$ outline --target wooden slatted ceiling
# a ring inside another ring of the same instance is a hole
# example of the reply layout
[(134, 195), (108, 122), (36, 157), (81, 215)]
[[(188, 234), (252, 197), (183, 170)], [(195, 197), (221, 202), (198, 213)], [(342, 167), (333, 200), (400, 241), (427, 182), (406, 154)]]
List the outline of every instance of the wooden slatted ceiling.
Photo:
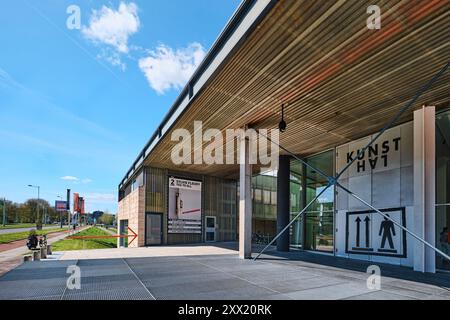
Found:
[[(285, 116), (289, 128), (281, 137), (281, 144), (293, 152), (302, 155), (312, 154), (369, 134), (381, 128), (450, 58), (450, 0), (362, 1), (299, 1), (284, 0), (279, 2), (241, 47), (193, 102), (188, 111), (181, 116), (173, 129), (184, 128), (193, 133), (193, 121), (203, 121), (203, 129), (216, 128), (223, 130), (248, 125), (259, 128), (275, 128), (280, 118), (281, 103), (286, 103)], [(171, 150), (175, 143), (170, 141), (171, 130), (145, 161), (146, 165), (225, 177), (236, 177), (239, 171), (238, 165), (173, 165), (170, 159)], [(420, 100), (414, 107), (420, 107), (424, 102), (441, 107), (450, 103), (449, 76), (448, 72)], [(371, 31), (366, 28), (367, 7), (373, 4), (379, 5), (383, 13), (381, 30)], [(401, 122), (412, 119), (412, 111), (400, 118)]]

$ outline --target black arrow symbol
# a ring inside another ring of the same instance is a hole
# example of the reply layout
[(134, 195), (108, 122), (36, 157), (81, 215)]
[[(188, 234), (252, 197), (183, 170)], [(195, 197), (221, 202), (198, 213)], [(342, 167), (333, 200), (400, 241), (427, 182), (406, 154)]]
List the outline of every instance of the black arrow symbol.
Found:
[(359, 216), (358, 216), (356, 220), (354, 221), (357, 223), (356, 238), (356, 247), (360, 247), (360, 226), (361, 220)]
[(370, 220), (369, 216), (366, 216), (365, 220), (364, 218), (366, 229), (366, 248), (369, 248), (369, 226)]

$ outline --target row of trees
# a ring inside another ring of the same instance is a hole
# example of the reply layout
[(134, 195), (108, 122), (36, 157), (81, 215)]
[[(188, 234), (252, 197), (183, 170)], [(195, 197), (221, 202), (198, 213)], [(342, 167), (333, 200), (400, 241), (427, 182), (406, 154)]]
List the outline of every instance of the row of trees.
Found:
[[(21, 204), (6, 200), (5, 204), (6, 206), (6, 224), (21, 223), (35, 223), (39, 222), (43, 224), (50, 224), (56, 222), (60, 222), (60, 213), (56, 211), (54, 207), (49, 204), (48, 201), (41, 199), (30, 199)], [(115, 221), (115, 215), (112, 214), (105, 210), (106, 211), (96, 211), (91, 215), (96, 218), (98, 224), (113, 225)], [(0, 201), (0, 224), (3, 222), (2, 209), (3, 201)], [(67, 214), (62, 214), (63, 222), (67, 223)], [(39, 206), (39, 220), (37, 222), (38, 208)]]
[[(39, 218), (40, 222), (44, 222), (44, 218), (46, 223), (51, 223), (60, 220), (60, 215), (46, 200), (40, 199), (30, 199), (22, 203), (17, 203), (6, 200), (5, 204), (6, 206), (6, 220), (7, 224), (16, 223), (37, 223), (38, 205), (39, 207)], [(0, 210), (1, 215), (3, 211)]]
[(106, 211), (97, 219), (97, 223), (106, 225), (110, 226), (114, 225), (115, 219), (116, 218), (115, 215), (111, 214), (110, 213)]

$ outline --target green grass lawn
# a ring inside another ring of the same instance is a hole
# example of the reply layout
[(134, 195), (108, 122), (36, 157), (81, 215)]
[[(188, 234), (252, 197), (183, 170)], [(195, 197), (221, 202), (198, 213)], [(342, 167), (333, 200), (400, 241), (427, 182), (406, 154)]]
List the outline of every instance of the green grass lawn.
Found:
[[(8, 224), (4, 226), (0, 224), (0, 229), (8, 229), (25, 228), (36, 228), (36, 224), (34, 223), (19, 223), (15, 224)], [(44, 227), (47, 225), (43, 225)]]
[[(84, 250), (91, 249), (98, 249), (117, 248), (117, 238), (111, 238), (89, 239), (66, 239), (60, 240), (52, 244), (52, 250), (55, 251)], [(111, 234), (96, 227), (92, 227), (88, 229), (80, 232), (75, 235), (78, 236), (102, 236), (106, 235), (110, 236)]]
[[(27, 239), (29, 235), (29, 231), (25, 231), (23, 232), (4, 234), (0, 234), (0, 244), (8, 243), (14, 241), (25, 239)], [(66, 228), (51, 228), (49, 229), (36, 231), (36, 234), (40, 236), (40, 235), (52, 233), (56, 232), (65, 231), (68, 229)]]

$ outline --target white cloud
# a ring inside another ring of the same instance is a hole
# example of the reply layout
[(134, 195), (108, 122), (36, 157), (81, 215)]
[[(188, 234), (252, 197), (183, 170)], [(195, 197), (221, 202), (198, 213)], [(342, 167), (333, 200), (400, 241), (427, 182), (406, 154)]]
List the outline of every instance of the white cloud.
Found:
[(82, 31), (85, 37), (93, 41), (109, 45), (113, 47), (120, 53), (126, 53), (129, 51), (128, 44), (128, 38), (139, 30), (140, 22), (137, 12), (139, 8), (132, 2), (128, 4), (121, 2), (117, 11), (104, 5), (100, 10), (93, 10), (88, 27), (83, 26)]
[(132, 2), (127, 4), (121, 1), (117, 10), (103, 5), (100, 10), (93, 10), (89, 22), (89, 26), (82, 26), (82, 34), (88, 39), (97, 44), (104, 44), (109, 47), (103, 48), (101, 53), (96, 57), (106, 61), (112, 65), (118, 67), (124, 72), (126, 68), (126, 64), (122, 60), (122, 54), (127, 54), (130, 49), (128, 42), (129, 37), (137, 32), (140, 27), (140, 22), (138, 14), (138, 8), (136, 4)]
[(115, 203), (117, 202), (116, 195), (107, 193), (89, 193), (85, 195), (86, 202), (97, 203)]
[(61, 179), (67, 181), (76, 181), (80, 180), (76, 177), (72, 176), (64, 176), (59, 179)]
[(113, 66), (118, 67), (123, 71), (127, 70), (126, 69), (126, 65), (123, 61), (122, 63), (121, 55), (117, 52), (113, 50), (109, 50), (103, 49), (101, 53), (97, 55), (97, 58), (105, 60)]
[(168, 46), (161, 44), (154, 50), (149, 51), (149, 56), (139, 59), (139, 65), (140, 69), (145, 75), (151, 88), (153, 88), (158, 94), (162, 94), (171, 89), (179, 89), (183, 87), (204, 58), (206, 53), (202, 45), (198, 43), (192, 43), (185, 48), (181, 48), (174, 50)]
[(94, 181), (89, 178), (85, 178), (81, 179), (77, 177), (68, 175), (69, 176), (64, 176), (60, 178), (61, 180), (73, 182), (75, 184), (81, 184), (79, 183), (85, 184), (92, 183), (90, 182)]

